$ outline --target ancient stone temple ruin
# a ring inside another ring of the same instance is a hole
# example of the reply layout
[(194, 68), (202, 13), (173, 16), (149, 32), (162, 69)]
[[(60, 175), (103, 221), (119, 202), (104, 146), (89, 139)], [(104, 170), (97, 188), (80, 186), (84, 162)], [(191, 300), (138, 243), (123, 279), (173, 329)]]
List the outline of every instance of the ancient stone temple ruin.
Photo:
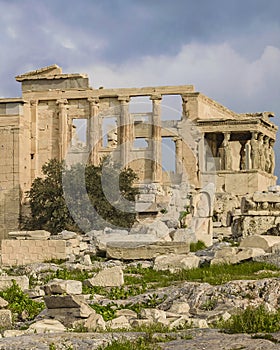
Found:
[[(193, 85), (111, 89), (90, 87), (87, 74), (63, 74), (61, 68), (55, 65), (44, 68), (17, 76), (16, 80), (22, 84), (22, 97), (0, 99), (0, 143), (1, 147), (0, 202), (0, 234), (3, 239), (10, 230), (17, 229), (21, 205), (26, 191), (30, 189), (33, 180), (41, 174), (41, 166), (51, 158), (66, 159), (71, 163), (88, 160), (97, 165), (104, 156), (110, 155), (136, 171), (139, 177), (139, 186), (161, 186), (163, 193), (158, 191), (150, 196), (151, 201), (159, 202), (167, 196), (166, 188), (187, 184), (187, 188), (202, 189), (209, 183), (214, 183), (216, 193), (227, 193), (239, 196), (264, 190), (275, 183), (273, 146), (275, 141), (277, 128), (269, 119), (274, 116), (272, 112), (237, 114), (194, 89)], [(168, 99), (171, 95), (180, 99), (180, 107), (168, 106)], [(168, 168), (162, 165), (166, 159), (173, 164)], [(204, 215), (210, 217), (210, 212)]]

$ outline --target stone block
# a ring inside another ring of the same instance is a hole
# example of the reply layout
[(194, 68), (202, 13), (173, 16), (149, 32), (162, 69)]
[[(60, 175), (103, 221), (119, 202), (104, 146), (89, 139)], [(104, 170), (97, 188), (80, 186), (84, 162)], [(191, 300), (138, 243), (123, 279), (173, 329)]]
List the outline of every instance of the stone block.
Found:
[(107, 248), (106, 255), (110, 258), (127, 260), (152, 259), (159, 255), (168, 254), (187, 254), (190, 250), (190, 246), (188, 243), (174, 242), (153, 242), (155, 243), (147, 242), (116, 242), (114, 243), (108, 243)]
[(128, 319), (136, 319), (137, 317), (137, 313), (132, 310), (128, 309), (121, 309), (116, 311), (116, 316), (124, 316)]
[(155, 259), (154, 266), (154, 270), (168, 270), (173, 273), (184, 269), (189, 269), (196, 268), (198, 267), (200, 262), (200, 258), (195, 255), (190, 253), (191, 254), (175, 254), (161, 255), (156, 257)]
[(48, 309), (47, 312), (48, 317), (56, 319), (66, 325), (72, 324), (76, 319), (87, 318), (95, 311), (88, 305), (84, 303), (79, 307), (69, 308), (56, 308)]
[(115, 330), (118, 329), (127, 329), (127, 330), (131, 328), (130, 324), (128, 320), (125, 316), (120, 316), (106, 322), (106, 328), (109, 329)]
[(260, 248), (264, 250), (266, 252), (272, 252), (272, 249), (274, 245), (276, 245), (280, 244), (280, 236), (259, 235), (252, 235), (254, 236), (249, 236), (244, 238), (240, 243), (240, 247)]
[[(260, 256), (265, 255), (265, 251), (264, 250), (260, 248), (240, 247), (226, 247), (216, 252), (214, 259), (211, 260), (211, 265), (218, 264), (225, 264), (223, 263), (231, 264), (235, 264), (245, 260), (247, 260)], [(232, 248), (231, 250), (225, 248)], [(225, 252), (224, 256), (223, 252)], [(232, 252), (232, 254), (229, 253)]]
[(8, 328), (12, 327), (12, 314), (10, 310), (7, 310), (3, 309), (1, 310), (0, 311), (0, 327), (3, 328)]
[(197, 242), (196, 236), (195, 236), (194, 232), (188, 229), (182, 228), (174, 230), (170, 234), (170, 238), (171, 236), (172, 241), (177, 242), (184, 242), (193, 243)]
[(2, 291), (12, 286), (14, 280), (23, 291), (29, 289), (29, 278), (26, 276), (0, 276), (0, 290)]
[(189, 314), (190, 308), (189, 304), (186, 302), (178, 302), (176, 300), (168, 310), (168, 312), (170, 312), (176, 314)]
[(43, 240), (47, 240), (51, 235), (51, 233), (47, 231), (43, 230), (35, 230), (33, 231), (13, 231), (8, 233), (8, 237), (11, 238), (20, 239), (24, 239)]
[(104, 331), (106, 328), (106, 324), (102, 316), (98, 314), (95, 312), (93, 312), (85, 321), (83, 325), (85, 325), (83, 326), (89, 330), (87, 331), (93, 332), (100, 331)]
[(85, 299), (83, 295), (70, 295), (62, 296), (57, 295), (53, 296), (46, 296), (44, 299), (47, 308), (50, 309), (69, 308), (80, 308), (80, 307), (84, 302), (85, 304)]
[(253, 201), (256, 202), (271, 202), (275, 203), (276, 202), (280, 202), (280, 194), (278, 193), (269, 192), (265, 193), (255, 192), (253, 195)]
[(66, 331), (66, 327), (60, 322), (57, 320), (47, 319), (43, 319), (45, 320), (41, 320), (34, 323), (28, 328), (28, 333), (37, 333), (35, 334), (44, 333), (51, 333), (62, 332)]
[(70, 280), (54, 279), (44, 286), (44, 290), (47, 295), (56, 294), (65, 294), (63, 293), (77, 295), (82, 294), (82, 282), (80, 281), (74, 280)]
[(104, 269), (99, 272), (93, 277), (84, 281), (85, 285), (87, 285), (91, 287), (96, 286), (110, 287), (117, 286), (121, 286), (125, 283), (124, 282), (123, 272), (121, 268), (117, 266), (113, 267)]
[(157, 321), (166, 319), (166, 312), (162, 310), (151, 308), (145, 308), (147, 309), (142, 309), (140, 313), (141, 318), (147, 319), (151, 319), (154, 322), (159, 322)]

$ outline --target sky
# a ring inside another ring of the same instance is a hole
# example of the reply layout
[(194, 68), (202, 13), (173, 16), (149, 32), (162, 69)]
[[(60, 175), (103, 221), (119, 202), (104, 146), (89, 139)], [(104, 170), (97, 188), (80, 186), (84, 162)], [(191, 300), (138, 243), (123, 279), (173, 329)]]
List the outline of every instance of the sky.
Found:
[[(197, 90), (239, 113), (247, 112), (274, 111), (276, 116), (273, 120), (280, 127), (280, 106), (279, 102), (280, 86), (280, 0), (101, 0), (0, 0), (0, 48), (0, 97), (20, 97), (20, 84), (15, 81), (14, 76), (55, 63), (63, 68), (64, 73), (88, 73), (92, 87), (135, 87), (155, 85), (176, 85), (193, 84)], [(280, 139), (275, 145), (276, 161), (276, 175), (280, 178)]]

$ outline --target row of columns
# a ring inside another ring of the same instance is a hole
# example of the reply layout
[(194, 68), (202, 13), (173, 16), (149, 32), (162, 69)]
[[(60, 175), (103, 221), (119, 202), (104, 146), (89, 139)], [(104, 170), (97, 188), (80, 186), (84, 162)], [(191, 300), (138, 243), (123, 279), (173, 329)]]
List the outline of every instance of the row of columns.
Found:
[[(161, 141), (162, 137), (161, 130), (161, 105), (162, 95), (152, 95), (150, 98), (152, 102), (151, 138), (152, 150), (152, 182), (161, 182), (162, 176), (162, 148)], [(119, 96), (118, 99), (120, 102), (120, 111), (118, 143), (120, 151), (120, 156), (124, 166), (128, 166), (130, 152), (132, 151), (133, 135), (133, 123), (129, 110), (129, 106), (130, 96)], [(102, 124), (101, 126), (102, 118), (98, 118), (99, 112), (99, 98), (88, 98), (89, 110), (88, 139), (88, 143), (90, 151), (90, 160), (93, 165), (98, 165), (99, 161), (99, 152), (102, 146)], [(67, 107), (68, 103), (67, 99), (61, 99), (56, 102), (58, 110), (59, 120), (59, 140), (58, 144), (59, 150), (59, 159), (63, 160), (67, 152), (68, 145), (70, 141), (68, 120), (67, 113)], [(176, 153), (176, 173), (182, 173), (182, 139), (179, 137), (174, 137)]]

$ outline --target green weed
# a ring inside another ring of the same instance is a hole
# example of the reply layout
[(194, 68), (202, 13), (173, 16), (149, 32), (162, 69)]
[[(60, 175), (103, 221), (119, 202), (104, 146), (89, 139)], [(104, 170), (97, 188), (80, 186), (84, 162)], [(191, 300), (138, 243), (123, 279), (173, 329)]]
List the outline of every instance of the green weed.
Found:
[(41, 302), (36, 302), (31, 299), (25, 294), (13, 279), (12, 286), (3, 291), (0, 291), (0, 296), (4, 299), (9, 302), (8, 308), (12, 311), (15, 321), (21, 319), (21, 315), (25, 312), (25, 318), (29, 320), (33, 319), (45, 308), (45, 304)]
[(198, 242), (194, 243), (190, 243), (190, 251), (193, 252), (194, 252), (205, 249), (206, 247), (205, 243), (204, 242), (199, 240)]
[(229, 320), (218, 323), (218, 327), (222, 329), (224, 332), (231, 333), (259, 333), (263, 332), (268, 333), (276, 332), (280, 330), (280, 311), (275, 312), (277, 313), (268, 312), (263, 305), (256, 307), (249, 307), (245, 310), (238, 313), (232, 316)]

